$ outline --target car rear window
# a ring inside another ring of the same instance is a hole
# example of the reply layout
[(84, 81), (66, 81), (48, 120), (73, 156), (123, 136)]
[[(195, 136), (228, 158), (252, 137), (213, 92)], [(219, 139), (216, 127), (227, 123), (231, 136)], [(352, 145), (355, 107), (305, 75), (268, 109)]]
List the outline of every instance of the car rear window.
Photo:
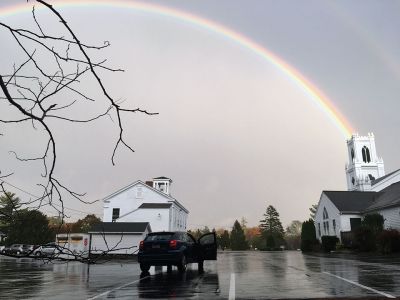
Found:
[(174, 233), (160, 233), (158, 234), (152, 234), (147, 236), (145, 240), (146, 241), (161, 241), (170, 240), (174, 235)]

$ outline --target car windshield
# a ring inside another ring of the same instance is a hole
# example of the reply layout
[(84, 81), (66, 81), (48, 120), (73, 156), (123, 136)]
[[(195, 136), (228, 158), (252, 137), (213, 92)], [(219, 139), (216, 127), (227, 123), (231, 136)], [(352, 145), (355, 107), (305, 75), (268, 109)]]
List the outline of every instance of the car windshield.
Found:
[(174, 233), (158, 233), (160, 234), (156, 234), (148, 235), (145, 241), (162, 241), (169, 240), (173, 237)]

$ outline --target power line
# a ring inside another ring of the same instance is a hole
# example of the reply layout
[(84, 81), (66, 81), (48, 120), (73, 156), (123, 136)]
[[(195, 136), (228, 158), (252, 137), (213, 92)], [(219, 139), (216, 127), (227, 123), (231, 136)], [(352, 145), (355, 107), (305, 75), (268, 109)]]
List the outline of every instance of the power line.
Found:
[[(34, 201), (38, 200), (39, 199), (44, 198), (33, 194), (32, 193), (27, 191), (8, 182), (3, 179), (0, 180), (12, 187), (26, 194), (36, 198)], [(53, 203), (50, 205), (53, 205), (61, 208), (68, 209), (68, 210), (78, 212), (84, 214), (94, 214), (91, 212), (87, 212), (71, 208), (57, 204)], [(96, 214), (99, 215), (101, 214)]]

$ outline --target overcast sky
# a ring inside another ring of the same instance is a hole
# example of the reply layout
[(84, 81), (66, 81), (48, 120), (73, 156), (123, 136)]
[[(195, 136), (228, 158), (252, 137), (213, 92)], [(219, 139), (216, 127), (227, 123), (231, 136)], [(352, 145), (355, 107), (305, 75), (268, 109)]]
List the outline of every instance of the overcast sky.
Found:
[[(127, 107), (140, 107), (161, 113), (152, 117), (137, 115), (125, 117), (126, 139), (137, 152), (131, 153), (122, 148), (118, 152), (115, 166), (111, 165), (110, 159), (117, 132), (108, 118), (85, 127), (54, 122), (59, 151), (56, 174), (77, 191), (87, 192), (87, 199), (100, 199), (138, 179), (147, 180), (161, 175), (173, 178), (172, 195), (189, 209), (189, 227), (231, 227), (235, 219), (246, 218), (250, 225), (257, 225), (267, 206), (272, 205), (276, 207), (285, 226), (293, 220), (306, 220), (309, 215), (308, 207), (317, 202), (322, 190), (345, 190), (346, 145), (344, 136), (299, 87), (278, 69), (239, 44), (199, 27), (168, 17), (127, 9), (90, 7), (70, 8), (60, 10), (81, 40), (96, 44), (108, 39), (113, 45), (102, 54), (113, 65), (127, 70), (122, 74), (106, 74), (104, 78), (107, 86), (116, 99), (121, 99)], [(383, 157), (387, 173), (400, 167), (398, 129), (400, 125), (398, 96), (400, 91), (400, 39), (400, 2), (392, 1), (156, 1), (160, 5), (181, 10), (212, 20), (244, 35), (275, 53), (294, 67), (325, 93), (360, 134), (375, 132), (378, 154)], [(0, 138), (0, 168), (3, 172), (16, 171), (7, 181), (33, 194), (39, 193), (36, 184), (41, 172), (40, 165), (21, 165), (7, 151), (16, 149), (22, 154), (38, 154), (43, 146), (38, 142), (37, 133), (28, 126), (0, 127), (4, 136)], [(14, 44), (1, 42), (0, 70), (11, 70), (13, 61), (18, 60)], [(102, 214), (102, 202), (89, 206), (68, 199), (65, 206), (80, 211)], [(25, 26), (31, 23), (31, 14), (22, 13), (8, 17), (0, 16), (2, 22)], [(72, 220), (83, 217), (85, 213), (68, 210)], [(0, 2), (0, 10), (8, 5), (27, 1), (12, 0)], [(49, 18), (47, 13), (39, 13), (41, 20), (46, 25)], [(3, 30), (0, 34), (1, 41), (10, 39)], [(22, 192), (16, 191), (21, 198), (32, 197)]]

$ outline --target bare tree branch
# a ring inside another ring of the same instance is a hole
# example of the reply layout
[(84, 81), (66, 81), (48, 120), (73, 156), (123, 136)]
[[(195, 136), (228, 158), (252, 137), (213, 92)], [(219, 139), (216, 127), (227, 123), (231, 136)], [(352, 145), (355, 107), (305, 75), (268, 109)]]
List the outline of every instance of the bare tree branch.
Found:
[[(123, 121), (127, 114), (139, 113), (151, 116), (159, 114), (145, 109), (124, 107), (111, 94), (101, 76), (102, 72), (123, 72), (124, 70), (107, 66), (107, 59), (94, 58), (90, 55), (95, 51), (99, 51), (110, 46), (110, 42), (106, 41), (101, 45), (90, 45), (81, 41), (77, 34), (55, 7), (43, 0), (36, 0), (35, 3), (42, 5), (50, 11), (62, 25), (61, 32), (54, 35), (49, 28), (44, 27), (36, 14), (35, 5), (32, 6), (32, 18), (34, 29), (17, 28), (0, 21), (0, 29), (6, 32), (10, 40), (5, 42), (15, 45), (15, 50), (23, 54), (23, 58), (18, 62), (14, 62), (10, 68), (2, 67), (0, 71), (0, 103), (7, 105), (11, 108), (11, 114), (0, 111), (0, 123), (6, 126), (22, 126), (26, 121), (31, 122), (32, 128), (43, 135), (43, 149), (40, 154), (26, 157), (17, 154), (18, 149), (10, 149), (9, 153), (18, 161), (28, 163), (39, 161), (43, 162), (43, 170), (41, 174), (43, 181), (36, 184), (41, 190), (41, 197), (34, 197), (22, 203), (27, 207), (36, 209), (52, 207), (59, 215), (63, 223), (68, 216), (65, 212), (65, 202), (70, 199), (79, 201), (86, 204), (92, 204), (100, 200), (90, 201), (85, 200), (85, 193), (74, 191), (64, 179), (57, 176), (57, 164), (58, 156), (57, 137), (54, 128), (55, 121), (63, 121), (67, 124), (72, 123), (83, 124), (93, 122), (104, 117), (109, 117), (118, 131), (111, 155), (111, 163), (115, 166), (115, 159), (118, 148), (122, 145), (132, 152), (135, 151), (125, 138)], [(81, 102), (87, 105), (98, 103), (103, 109), (99, 112), (93, 112), (89, 110), (87, 116), (83, 117), (69, 108), (73, 107), (80, 113), (83, 109), (79, 110)], [(123, 236), (115, 245), (108, 245), (104, 235), (104, 239), (107, 249), (98, 256), (104, 258), (108, 253), (123, 249), (129, 250), (137, 247), (120, 248)], [(81, 255), (69, 253), (67, 249), (61, 249), (60, 260), (66, 254), (75, 260), (85, 262), (96, 262)], [(93, 80), (97, 85), (97, 91), (86, 92), (87, 80)], [(9, 177), (15, 174), (12, 172), (6, 175), (0, 175), (0, 193), (6, 194), (1, 178)]]

